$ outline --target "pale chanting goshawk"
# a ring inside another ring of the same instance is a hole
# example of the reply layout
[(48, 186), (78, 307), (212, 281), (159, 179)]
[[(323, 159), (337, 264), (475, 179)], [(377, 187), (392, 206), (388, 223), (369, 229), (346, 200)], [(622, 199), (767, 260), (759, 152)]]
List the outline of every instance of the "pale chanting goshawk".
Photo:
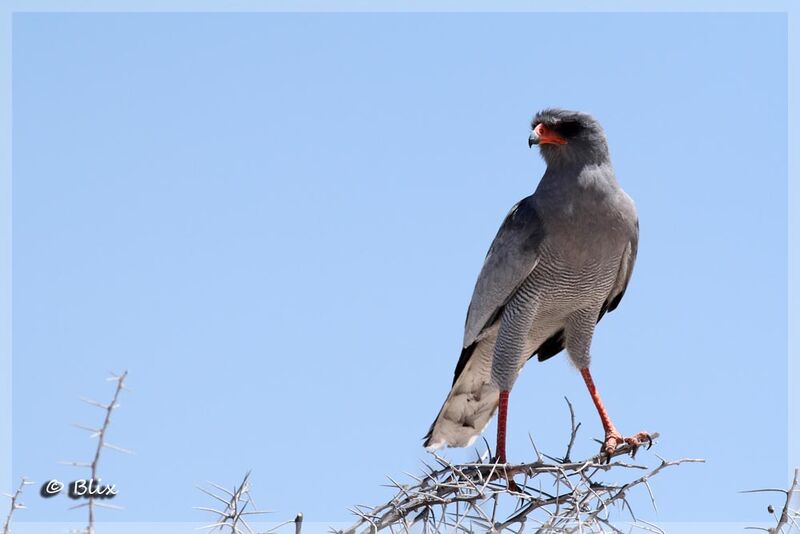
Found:
[(636, 258), (639, 234), (637, 213), (633, 202), (618, 184), (611, 164), (606, 137), (601, 125), (587, 113), (547, 108), (534, 117), (528, 146), (538, 145), (547, 168), (534, 193), (518, 202), (506, 217), (490, 247), (477, 280), (467, 314), (462, 351), (449, 394), (424, 440), (428, 449), (469, 446), (483, 430), (499, 407), (496, 461), (506, 463), (505, 445), (508, 395), (523, 365), (535, 355), (542, 362), (566, 349), (573, 364), (580, 370), (600, 417), (606, 435), (601, 450), (609, 454), (624, 442), (635, 448), (651, 438), (644, 431), (626, 439), (616, 430), (597, 392), (589, 370), (591, 342), (596, 324), (619, 304), (629, 282)]

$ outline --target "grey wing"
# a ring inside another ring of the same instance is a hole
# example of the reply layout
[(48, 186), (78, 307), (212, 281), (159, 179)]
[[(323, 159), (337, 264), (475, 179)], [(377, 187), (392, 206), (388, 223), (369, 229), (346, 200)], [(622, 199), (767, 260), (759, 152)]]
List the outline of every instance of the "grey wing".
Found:
[(639, 228), (638, 219), (636, 219), (632, 228), (630, 240), (623, 254), (617, 278), (611, 292), (601, 309), (598, 319), (598, 323), (605, 313), (615, 310), (619, 304), (626, 290), (632, 274), (638, 250), (639, 232)]
[(535, 267), (540, 255), (539, 247), (544, 237), (544, 231), (541, 220), (535, 208), (533, 194), (517, 203), (505, 218), (487, 254), (476, 284), (467, 314), (463, 346), (466, 349), (471, 346), (484, 330), (493, 324), (506, 304)]

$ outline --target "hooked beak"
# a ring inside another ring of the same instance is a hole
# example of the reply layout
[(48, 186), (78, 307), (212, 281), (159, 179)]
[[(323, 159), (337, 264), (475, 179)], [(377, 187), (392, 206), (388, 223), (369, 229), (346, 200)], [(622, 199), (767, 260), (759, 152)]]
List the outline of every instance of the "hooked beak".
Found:
[(529, 138), (529, 148), (534, 145), (555, 144), (564, 145), (568, 142), (561, 136), (541, 123), (534, 128), (534, 129)]

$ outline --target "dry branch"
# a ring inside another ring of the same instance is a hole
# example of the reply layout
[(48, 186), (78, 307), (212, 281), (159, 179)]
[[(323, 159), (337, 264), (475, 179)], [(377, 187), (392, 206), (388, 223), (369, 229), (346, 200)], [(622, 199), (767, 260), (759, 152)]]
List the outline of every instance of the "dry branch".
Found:
[[(751, 527), (747, 527), (747, 529), (764, 531), (770, 534), (789, 534), (793, 532), (800, 532), (800, 510), (794, 502), (796, 497), (800, 496), (800, 468), (796, 468), (791, 486), (788, 490), (772, 488), (744, 491), (743, 493), (756, 493), (773, 492), (785, 494), (785, 501), (780, 515), (774, 517), (777, 522), (776, 526), (771, 528)], [(769, 513), (774, 514), (774, 510), (771, 504), (768, 508)]]
[[(214, 522), (203, 527), (212, 531), (216, 529), (220, 531), (226, 530), (232, 534), (243, 534), (246, 530), (247, 534), (255, 534), (245, 519), (249, 516), (265, 514), (270, 512), (257, 509), (250, 492), (250, 472), (248, 471), (241, 482), (231, 490), (217, 484), (209, 482), (218, 492), (214, 492), (200, 487), (198, 489), (224, 506), (222, 509), (207, 507), (194, 507), (196, 509), (212, 513), (216, 516)], [(302, 523), (302, 513), (294, 521), (297, 526)], [(291, 523), (287, 521), (280, 526)], [(297, 531), (299, 534), (299, 526)]]
[[(105, 413), (102, 425), (96, 429), (81, 425), (73, 425), (89, 432), (91, 437), (97, 437), (97, 444), (92, 461), (88, 463), (74, 462), (63, 462), (71, 465), (81, 467), (88, 467), (90, 471), (90, 480), (99, 483), (98, 470), (102, 452), (105, 448), (111, 449), (130, 454), (131, 451), (112, 444), (106, 441), (106, 434), (110, 425), (112, 412), (119, 406), (117, 402), (122, 389), (126, 389), (123, 382), (127, 376), (127, 370), (119, 375), (112, 375), (108, 380), (117, 382), (112, 401), (107, 405), (93, 400), (82, 398), (81, 400), (90, 405), (103, 409)], [(95, 508), (101, 507), (114, 509), (119, 507), (108, 504), (96, 502), (96, 497), (90, 494), (87, 498), (87, 502), (71, 507), (76, 508), (88, 507), (88, 519), (87, 528), (83, 531), (87, 534), (94, 534)]]
[[(537, 460), (530, 463), (503, 465), (491, 463), (489, 449), (472, 463), (456, 465), (434, 453), (437, 468), (430, 467), (411, 484), (401, 484), (389, 477), (391, 485), (398, 493), (387, 502), (375, 507), (359, 506), (352, 510), (359, 520), (340, 534), (372, 533), (386, 529), (393, 533), (414, 531), (463, 533), (479, 531), (494, 533), (507, 532), (520, 533), (527, 527), (540, 534), (578, 532), (584, 534), (604, 532), (622, 532), (621, 526), (615, 526), (611, 511), (616, 508), (628, 512), (624, 519), (626, 531), (635, 529), (652, 532), (662, 532), (658, 527), (636, 518), (626, 496), (635, 489), (644, 488), (655, 506), (649, 480), (666, 468), (685, 463), (704, 461), (698, 459), (662, 460), (654, 468), (627, 463), (618, 458), (637, 452), (627, 444), (619, 447), (610, 457), (602, 453), (582, 461), (574, 461), (570, 459), (578, 428), (570, 405), (572, 431), (564, 459), (558, 459), (546, 456), (551, 462), (546, 462), (536, 449)], [(603, 481), (611, 471), (622, 483), (607, 483)]]
[(4, 522), (2, 533), (5, 534), (9, 534), (10, 530), (10, 527), (13, 515), (16, 510), (25, 508), (25, 505), (19, 501), (19, 499), (25, 486), (33, 484), (32, 482), (23, 477), (21, 480), (19, 485), (14, 493), (10, 495), (6, 493), (6, 496), (10, 498), (10, 508)]

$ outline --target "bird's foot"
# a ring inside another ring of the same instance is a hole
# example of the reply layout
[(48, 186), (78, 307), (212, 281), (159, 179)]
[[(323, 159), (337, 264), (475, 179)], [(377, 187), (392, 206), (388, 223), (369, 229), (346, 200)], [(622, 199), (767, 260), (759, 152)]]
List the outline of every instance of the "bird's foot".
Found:
[(648, 450), (652, 445), (652, 438), (648, 432), (640, 432), (630, 437), (624, 437), (615, 430), (606, 433), (605, 439), (601, 447), (601, 453), (605, 453), (609, 462), (612, 455), (620, 445), (627, 444), (630, 448), (630, 456), (634, 457), (639, 447), (647, 442)]
[(509, 474), (505, 476), (507, 483), (507, 489), (512, 492), (518, 493), (522, 493), (522, 491), (518, 485), (517, 485), (513, 479), (513, 475)]
[(513, 478), (514, 472), (510, 469), (504, 454), (500, 456), (496, 456), (490, 460), (490, 463), (496, 464), (497, 468), (495, 476), (498, 478), (502, 478), (506, 480), (508, 490), (520, 493), (521, 491), (518, 485), (514, 482)]

